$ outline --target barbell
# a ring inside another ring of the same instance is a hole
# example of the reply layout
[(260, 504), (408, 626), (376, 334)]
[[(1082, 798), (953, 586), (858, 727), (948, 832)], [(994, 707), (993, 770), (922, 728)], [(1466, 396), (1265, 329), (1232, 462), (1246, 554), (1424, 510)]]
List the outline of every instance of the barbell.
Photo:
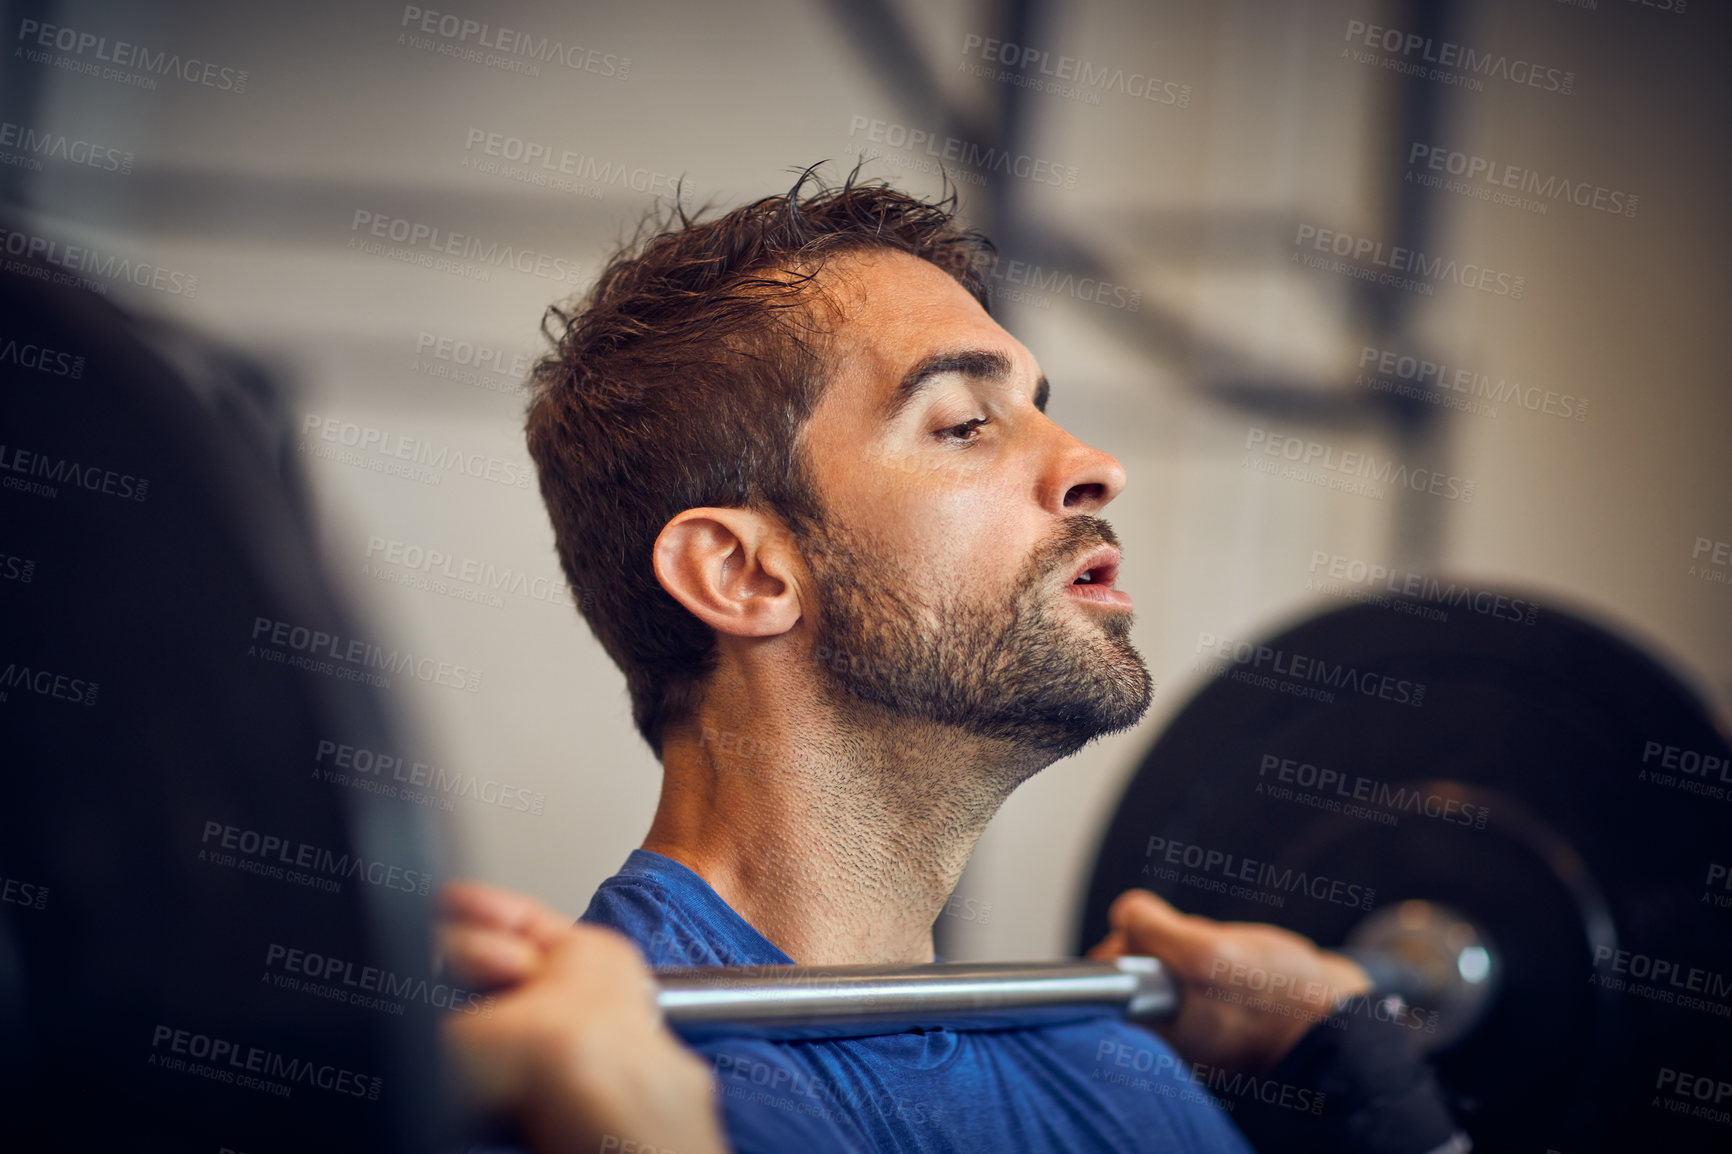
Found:
[[(1182, 997), (1171, 973), (1154, 957), (1127, 956), (1108, 962), (1075, 960), (1011, 963), (942, 963), (908, 966), (849, 965), (831, 966), (682, 967), (657, 969), (658, 1004), (671, 1028), (689, 1041), (742, 1036), (781, 1041), (880, 1035), (917, 1029), (982, 1030), (1046, 1027), (1111, 1014), (1150, 1024), (1173, 1017)], [(1500, 966), (1478, 929), (1442, 906), (1410, 901), (1369, 915), (1358, 927), (1346, 952), (1370, 972), (1390, 1018), (1410, 1017), (1434, 1027), (1415, 1037), (1452, 1038), (1470, 1030), (1486, 1006)], [(1283, 975), (1248, 976), (1251, 991), (1282, 996)], [(1442, 1035), (1427, 1015), (1447, 1015)]]

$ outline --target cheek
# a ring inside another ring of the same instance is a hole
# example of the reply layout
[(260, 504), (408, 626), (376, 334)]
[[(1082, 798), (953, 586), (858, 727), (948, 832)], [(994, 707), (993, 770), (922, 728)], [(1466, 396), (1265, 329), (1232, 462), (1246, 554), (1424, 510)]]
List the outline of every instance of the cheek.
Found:
[(980, 585), (997, 588), (1014, 579), (1025, 565), (1038, 537), (1037, 511), (1017, 502), (1011, 486), (976, 476), (967, 484), (932, 482), (886, 497), (875, 512), (886, 532), (905, 544), (906, 554), (919, 569), (952, 589)]

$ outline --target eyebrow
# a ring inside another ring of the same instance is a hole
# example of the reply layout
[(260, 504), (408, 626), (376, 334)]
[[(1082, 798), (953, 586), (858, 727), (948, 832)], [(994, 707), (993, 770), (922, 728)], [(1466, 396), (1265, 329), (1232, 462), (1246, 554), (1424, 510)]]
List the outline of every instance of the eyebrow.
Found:
[[(1004, 353), (989, 349), (968, 349), (940, 352), (924, 358), (907, 372), (883, 407), (883, 421), (888, 424), (902, 414), (939, 376), (957, 374), (987, 381), (1003, 380), (1013, 373), (1012, 363)], [(1044, 374), (1037, 382), (1033, 402), (1038, 411), (1044, 412), (1050, 396), (1050, 386)]]

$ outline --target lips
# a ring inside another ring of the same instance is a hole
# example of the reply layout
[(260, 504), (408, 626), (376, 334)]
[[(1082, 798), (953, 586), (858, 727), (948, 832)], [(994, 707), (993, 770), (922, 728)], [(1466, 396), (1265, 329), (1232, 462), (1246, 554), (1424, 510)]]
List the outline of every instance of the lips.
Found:
[(1077, 599), (1129, 609), (1132, 600), (1127, 593), (1114, 587), (1119, 569), (1121, 556), (1118, 548), (1103, 544), (1083, 557), (1071, 574), (1070, 582), (1065, 588), (1066, 593)]
[(1103, 545), (1090, 552), (1071, 573), (1071, 584), (1089, 584), (1112, 588), (1119, 569), (1121, 556), (1118, 549), (1109, 545)]

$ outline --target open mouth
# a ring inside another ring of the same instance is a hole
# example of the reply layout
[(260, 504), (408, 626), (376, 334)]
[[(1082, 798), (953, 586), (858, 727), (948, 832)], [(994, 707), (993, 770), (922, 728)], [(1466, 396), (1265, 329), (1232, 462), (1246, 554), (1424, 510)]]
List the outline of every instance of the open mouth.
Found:
[(1071, 582), (1072, 586), (1092, 586), (1105, 589), (1112, 589), (1119, 570), (1120, 555), (1117, 549), (1110, 546), (1102, 546), (1085, 557), (1074, 574)]

